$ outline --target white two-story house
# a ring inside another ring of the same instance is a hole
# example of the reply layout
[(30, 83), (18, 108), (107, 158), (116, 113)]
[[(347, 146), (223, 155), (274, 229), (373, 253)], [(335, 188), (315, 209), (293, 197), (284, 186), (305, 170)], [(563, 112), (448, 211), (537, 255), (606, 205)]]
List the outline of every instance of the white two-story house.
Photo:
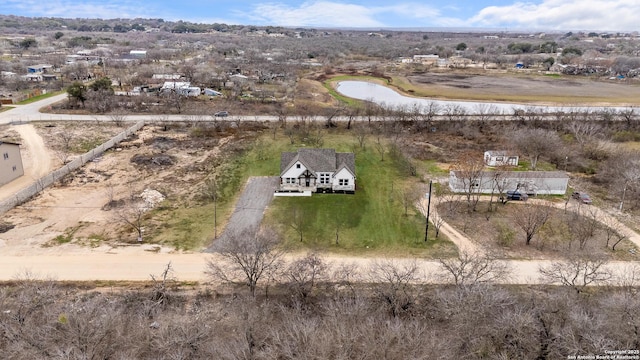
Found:
[(332, 149), (300, 149), (296, 152), (286, 152), (281, 154), (280, 179), (280, 192), (302, 192), (307, 191), (323, 193), (328, 192), (354, 193), (356, 188), (355, 157), (353, 153), (339, 153)]

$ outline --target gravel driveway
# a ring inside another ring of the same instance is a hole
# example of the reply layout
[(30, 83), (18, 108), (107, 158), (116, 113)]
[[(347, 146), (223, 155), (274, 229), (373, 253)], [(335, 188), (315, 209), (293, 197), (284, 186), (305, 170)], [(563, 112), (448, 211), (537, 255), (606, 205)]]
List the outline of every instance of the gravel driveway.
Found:
[(263, 218), (265, 209), (272, 201), (274, 192), (277, 188), (279, 181), (279, 177), (250, 177), (236, 205), (236, 207), (224, 232), (215, 242), (204, 251), (209, 252), (214, 252), (217, 244), (223, 243), (230, 234), (235, 234), (247, 231), (257, 231)]

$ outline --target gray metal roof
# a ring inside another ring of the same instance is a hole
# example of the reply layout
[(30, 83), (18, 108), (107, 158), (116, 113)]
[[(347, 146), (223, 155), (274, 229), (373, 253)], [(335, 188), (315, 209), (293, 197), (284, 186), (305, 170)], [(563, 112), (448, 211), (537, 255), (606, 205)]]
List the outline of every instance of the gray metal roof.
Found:
[[(562, 171), (503, 171), (503, 178), (531, 179), (536, 178), (558, 178), (563, 179), (568, 178), (567, 172)], [(492, 177), (496, 172), (494, 171), (483, 171), (481, 177)], [(452, 172), (457, 176), (461, 172), (453, 170)]]
[(313, 173), (322, 172), (335, 172), (343, 167), (345, 167), (355, 175), (355, 157), (353, 153), (336, 153), (334, 149), (305, 149), (300, 149), (296, 152), (285, 152), (281, 154), (280, 174), (283, 173), (299, 160), (302, 163)]
[(514, 152), (510, 152), (506, 150), (488, 150), (485, 152), (492, 156), (517, 156)]

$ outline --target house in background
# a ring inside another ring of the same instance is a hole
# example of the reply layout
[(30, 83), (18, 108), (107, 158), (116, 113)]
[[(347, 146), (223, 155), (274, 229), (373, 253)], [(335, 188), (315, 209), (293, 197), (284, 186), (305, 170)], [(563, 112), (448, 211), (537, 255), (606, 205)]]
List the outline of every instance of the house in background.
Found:
[(145, 58), (147, 55), (147, 51), (145, 50), (131, 50), (129, 53), (129, 55), (133, 58)]
[(569, 178), (565, 172), (561, 171), (483, 171), (477, 176), (471, 176), (462, 171), (450, 171), (449, 187), (453, 192), (460, 193), (466, 193), (470, 191), (474, 193), (487, 194), (495, 194), (518, 190), (529, 195), (563, 195), (566, 193)]
[(485, 165), (490, 166), (517, 166), (519, 158), (518, 156), (508, 152), (504, 151), (489, 150), (484, 152), (484, 161)]
[(198, 87), (193, 87), (190, 82), (183, 82), (165, 81), (161, 89), (161, 93), (167, 94), (173, 92), (183, 96), (194, 97), (201, 95), (201, 89)]
[(12, 142), (0, 141), (0, 186), (8, 183), (19, 177), (24, 175), (24, 170), (20, 150), (20, 144)]
[(50, 72), (53, 68), (53, 65), (47, 64), (39, 64), (35, 65), (29, 66), (27, 68), (27, 73), (30, 74), (41, 74)]
[(330, 192), (354, 193), (356, 188), (355, 155), (351, 153), (339, 153), (332, 149), (300, 149), (296, 152), (286, 152), (281, 154), (280, 177), (280, 192), (316, 192), (321, 193)]

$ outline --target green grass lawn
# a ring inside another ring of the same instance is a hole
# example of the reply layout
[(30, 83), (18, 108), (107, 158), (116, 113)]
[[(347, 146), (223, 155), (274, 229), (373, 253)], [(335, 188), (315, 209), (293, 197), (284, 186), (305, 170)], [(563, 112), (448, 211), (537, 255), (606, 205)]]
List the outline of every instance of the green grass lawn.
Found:
[(64, 92), (65, 91), (58, 91), (56, 92), (52, 92), (45, 94), (40, 95), (29, 98), (18, 103), (20, 105), (24, 105), (33, 103), (37, 101), (41, 100), (54, 96), (58, 95)]
[[(266, 215), (265, 222), (273, 226), (281, 232), (289, 248), (301, 250), (306, 249), (324, 250), (341, 253), (349, 253), (403, 256), (407, 255), (431, 257), (450, 256), (456, 253), (454, 245), (442, 237), (436, 241), (432, 233), (428, 242), (424, 242), (425, 218), (412, 206), (405, 215), (401, 193), (404, 188), (414, 192), (419, 181), (417, 177), (405, 177), (390, 156), (385, 156), (384, 162), (372, 146), (365, 146), (364, 150), (355, 147), (355, 140), (348, 135), (334, 134), (325, 138), (324, 148), (334, 148), (338, 151), (356, 151), (357, 192), (353, 195), (345, 194), (315, 194), (311, 197), (285, 197), (275, 198)], [(278, 158), (265, 161), (278, 169), (280, 152), (284, 150), (295, 151), (299, 146), (280, 141), (270, 141), (270, 146), (263, 142), (270, 150), (278, 150), (271, 155)], [(300, 239), (300, 234), (294, 227), (302, 228), (302, 243)]]

